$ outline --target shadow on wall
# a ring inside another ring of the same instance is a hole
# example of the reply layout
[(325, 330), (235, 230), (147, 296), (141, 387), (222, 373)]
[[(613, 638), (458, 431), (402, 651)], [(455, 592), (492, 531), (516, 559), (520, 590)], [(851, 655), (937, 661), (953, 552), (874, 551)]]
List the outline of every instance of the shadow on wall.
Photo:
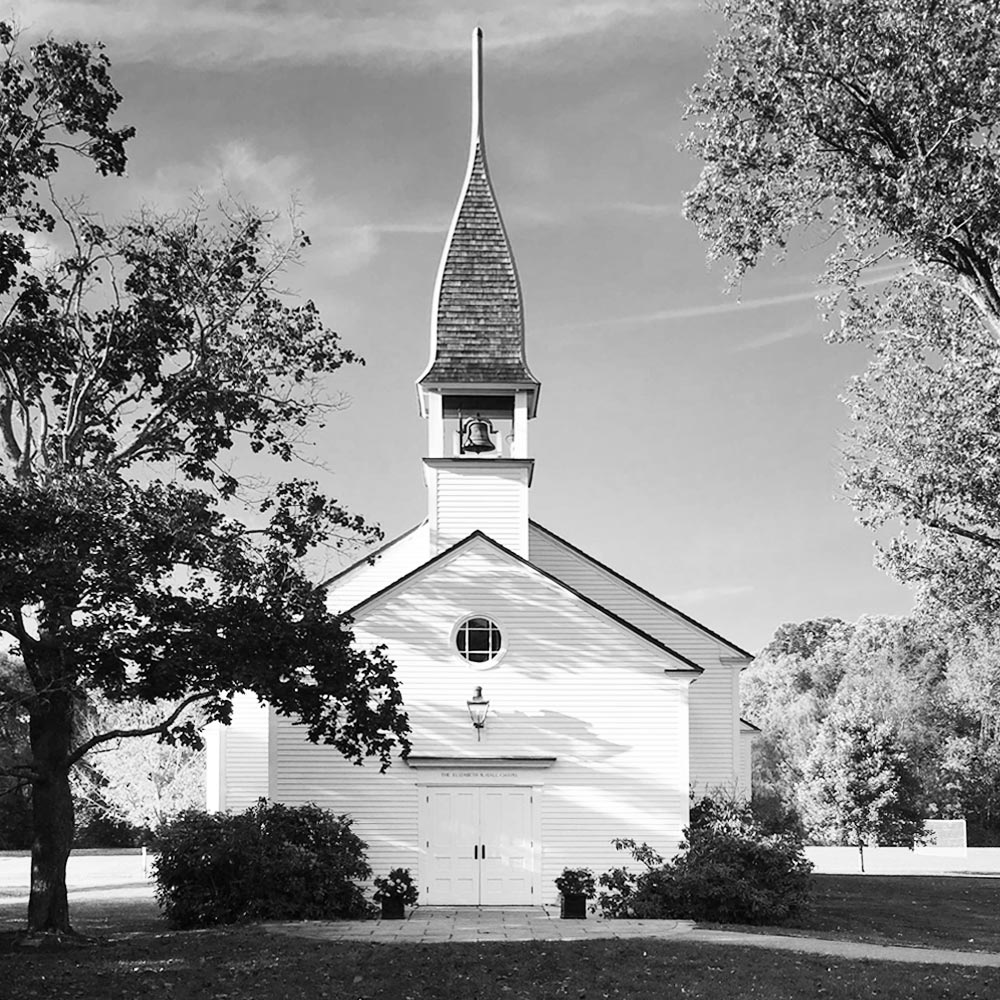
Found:
[(407, 650), (433, 658), (437, 669), (451, 662), (457, 667), (463, 665), (452, 641), (457, 624), (464, 616), (483, 615), (496, 619), (504, 636), (505, 651), (495, 667), (464, 665), (471, 673), (487, 674), (513, 663), (541, 682), (570, 677), (585, 678), (590, 667), (616, 672), (628, 670), (643, 658), (653, 670), (680, 665), (626, 627), (620, 626), (563, 587), (548, 580), (529, 567), (500, 554), (472, 550), (459, 554), (453, 561), (384, 601), (356, 623), (356, 630), (390, 646), (390, 656), (401, 661), (407, 658)]
[(492, 696), (490, 709), (478, 739), (465, 705), (459, 696), (455, 705), (420, 703), (411, 715), (413, 754), (472, 757), (498, 756), (555, 757), (559, 760), (597, 765), (609, 763), (632, 750), (630, 745), (600, 736), (593, 724), (576, 716), (551, 710), (528, 712), (493, 706), (503, 700), (503, 690), (483, 689)]

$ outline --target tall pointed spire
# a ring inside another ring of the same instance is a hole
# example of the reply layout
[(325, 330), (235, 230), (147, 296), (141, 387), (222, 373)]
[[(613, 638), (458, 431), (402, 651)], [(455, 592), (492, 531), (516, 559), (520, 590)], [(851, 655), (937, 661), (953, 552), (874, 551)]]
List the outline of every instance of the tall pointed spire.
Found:
[(526, 390), (530, 398), (530, 411), (533, 416), (539, 384), (528, 368), (525, 357), (522, 296), (516, 267), (488, 171), (483, 125), (482, 29), (476, 27), (472, 39), (472, 95), (470, 151), (464, 184), (447, 238), (436, 281), (433, 306), (430, 363), (418, 383), (422, 390), (445, 390), (485, 386)]
[(472, 101), (472, 107), (471, 118), (472, 130), (471, 147), (478, 142), (482, 148), (484, 139), (483, 124), (483, 75), (482, 66), (483, 44), (483, 33), (481, 28), (477, 26), (474, 30), (472, 41), (472, 83), (471, 87)]

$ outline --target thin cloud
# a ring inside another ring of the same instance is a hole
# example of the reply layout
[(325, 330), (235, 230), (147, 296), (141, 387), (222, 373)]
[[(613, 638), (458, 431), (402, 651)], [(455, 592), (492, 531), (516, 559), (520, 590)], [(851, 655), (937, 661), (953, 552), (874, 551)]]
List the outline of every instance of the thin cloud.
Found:
[(518, 0), (481, 6), (473, 13), (451, 2), (383, 2), (375, 12), (361, 0), (342, 0), (334, 5), (305, 0), (247, 5), (228, 0), (134, 0), (126, 5), (119, 0), (14, 0), (14, 15), (31, 37), (57, 30), (60, 35), (102, 40), (111, 48), (115, 61), (150, 62), (231, 68), (270, 62), (316, 63), (328, 60), (383, 57), (406, 62), (434, 61), (462, 50), (477, 19), (489, 35), (491, 52), (502, 56), (572, 38), (596, 34), (622, 24), (667, 20), (699, 11), (698, 0)]
[(742, 342), (732, 350), (734, 354), (762, 348), (810, 334), (816, 331), (817, 322), (814, 318), (783, 329), (776, 331)]
[(754, 588), (749, 585), (722, 585), (718, 586), (708, 586), (670, 594), (665, 598), (673, 605), (681, 606), (701, 603), (717, 599), (742, 595), (752, 592)]
[[(771, 296), (752, 299), (734, 300), (698, 306), (690, 306), (579, 323), (563, 324), (559, 328), (572, 328), (576, 329), (644, 325), (679, 320), (740, 313), (748, 310), (765, 309), (806, 301), (813, 301), (836, 290), (830, 287), (814, 288), (777, 296)], [(891, 270), (876, 274), (862, 283), (867, 287), (887, 282), (904, 273), (904, 269), (894, 265)]]
[(240, 141), (224, 143), (211, 150), (200, 160), (175, 163), (162, 167), (146, 182), (135, 185), (138, 203), (155, 205), (160, 210), (177, 211), (190, 204), (193, 191), (210, 205), (230, 198), (268, 210), (288, 209), (313, 241), (309, 259), (323, 266), (326, 273), (336, 276), (350, 274), (367, 265), (378, 254), (380, 234), (391, 229), (357, 222), (347, 208), (318, 194), (310, 171), (301, 156), (285, 154), (265, 156), (252, 143)]
[(656, 204), (633, 202), (614, 202), (602, 207), (607, 211), (620, 212), (635, 215), (658, 217), (681, 217), (681, 203)]
[(441, 236), (447, 231), (447, 227), (444, 223), (424, 222), (378, 222), (376, 223), (362, 223), (354, 225), (337, 227), (339, 231), (364, 231), (378, 235), (426, 235)]

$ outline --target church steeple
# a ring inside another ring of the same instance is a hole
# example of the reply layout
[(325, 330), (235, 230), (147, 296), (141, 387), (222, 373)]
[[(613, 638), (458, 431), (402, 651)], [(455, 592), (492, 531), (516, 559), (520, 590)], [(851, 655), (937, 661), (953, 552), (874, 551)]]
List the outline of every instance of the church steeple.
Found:
[(534, 465), (528, 451), (528, 420), (535, 415), (540, 384), (528, 368), (525, 356), (523, 306), (518, 273), (488, 171), (483, 125), (482, 72), (482, 30), (475, 28), (472, 49), (472, 123), (469, 155), (464, 183), (444, 247), (434, 291), (429, 365), (417, 383), (422, 413), (428, 420), (428, 457), (424, 460), (428, 494), (432, 549), (438, 551), (478, 528), (526, 557), (527, 553), (527, 495)]
[(477, 27), (473, 34), (471, 140), (465, 180), (447, 238), (436, 281), (432, 317), (430, 364), (417, 383), (425, 408), (428, 391), (473, 387), (524, 391), (528, 398), (530, 416), (535, 416), (539, 383), (529, 370), (525, 359), (523, 305), (518, 273), (489, 175), (483, 126), (482, 31)]

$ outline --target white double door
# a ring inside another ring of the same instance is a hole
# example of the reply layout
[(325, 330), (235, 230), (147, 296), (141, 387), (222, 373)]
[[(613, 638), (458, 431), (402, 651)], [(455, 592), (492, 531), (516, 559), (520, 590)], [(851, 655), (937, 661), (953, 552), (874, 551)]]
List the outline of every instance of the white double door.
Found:
[(422, 788), (420, 825), (423, 866), (422, 871), (421, 902), (430, 905), (529, 905), (535, 902), (534, 887), (535, 873), (534, 794), (531, 787), (499, 786), (429, 786)]

